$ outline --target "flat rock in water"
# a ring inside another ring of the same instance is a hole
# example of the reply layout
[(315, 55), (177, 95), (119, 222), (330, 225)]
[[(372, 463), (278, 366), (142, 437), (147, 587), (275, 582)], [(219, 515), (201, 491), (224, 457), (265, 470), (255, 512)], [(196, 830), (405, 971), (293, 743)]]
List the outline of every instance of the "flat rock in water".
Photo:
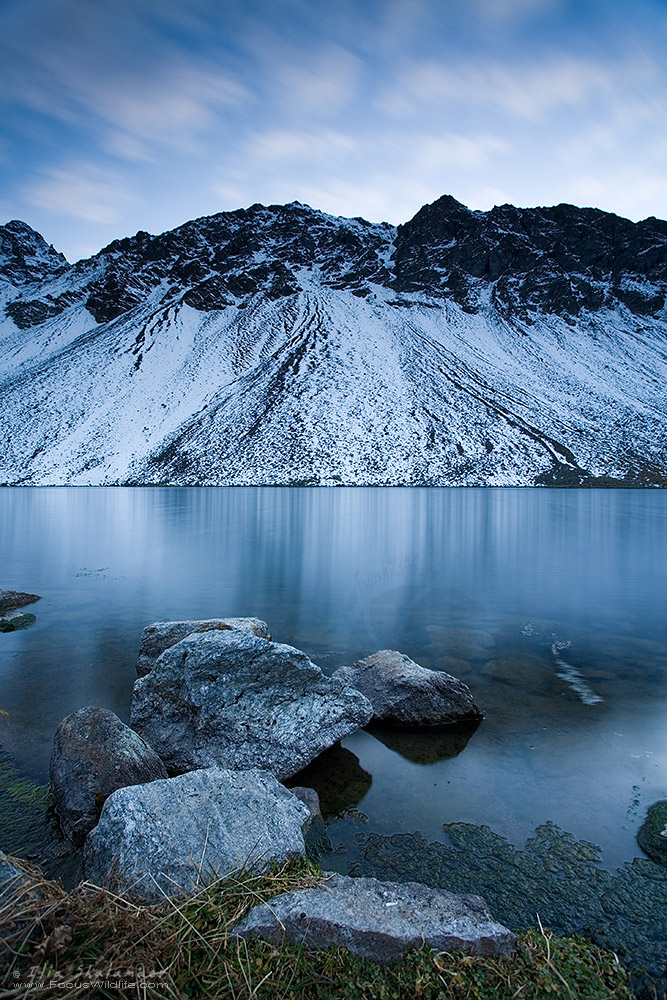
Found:
[(269, 903), (256, 906), (233, 931), (240, 937), (260, 936), (276, 944), (284, 941), (316, 949), (343, 946), (351, 952), (382, 964), (402, 959), (412, 949), (426, 946), (442, 951), (462, 950), (472, 954), (512, 956), (515, 946), (515, 936), (505, 927), (494, 921), (481, 896), (459, 895), (413, 882), (401, 883), (383, 882), (373, 878), (351, 878), (336, 874), (328, 876), (322, 886), (276, 896)]
[(135, 681), (131, 710), (131, 724), (159, 754), (169, 770), (175, 773), (211, 766), (236, 769), (264, 768), (282, 779), (297, 773), (321, 752), (371, 720), (372, 708), (365, 697), (339, 680), (327, 678), (301, 651), (238, 630), (215, 630), (189, 635), (161, 654), (151, 672)]
[(263, 871), (273, 863), (303, 857), (305, 853), (302, 825), (310, 819), (309, 808), (267, 772), (259, 770), (237, 771), (208, 768), (173, 778), (118, 790), (106, 801), (98, 824), (89, 834), (84, 847), (84, 872), (87, 879), (95, 883), (149, 902), (157, 902), (168, 896), (193, 893), (201, 886), (236, 869), (248, 866), (254, 870)]
[(646, 819), (637, 833), (637, 842), (642, 849), (651, 859), (667, 868), (667, 799), (655, 803), (648, 810)]
[(482, 718), (482, 714), (473, 699), (469, 688), (460, 680), (444, 672), (430, 670), (421, 666), (402, 653), (391, 650), (381, 650), (350, 666), (340, 668), (332, 677), (357, 689), (368, 698), (373, 708), (373, 721), (402, 726), (435, 726), (474, 721)]
[(241, 630), (265, 639), (272, 640), (266, 622), (254, 617), (229, 617), (204, 620), (195, 620), (172, 622), (156, 622), (143, 629), (136, 671), (139, 677), (144, 676), (151, 671), (158, 657), (166, 650), (190, 634), (208, 631)]
[(135, 732), (127, 726), (111, 711), (94, 707), (85, 707), (65, 718), (56, 731), (50, 766), (50, 779), (55, 808), (63, 833), (76, 844), (83, 844), (87, 834), (96, 824), (104, 800), (118, 788), (148, 782), (167, 777), (166, 768), (154, 750)]
[(28, 605), (40, 599), (38, 595), (4, 589), (0, 589), (0, 614), (4, 614), (7, 611)]

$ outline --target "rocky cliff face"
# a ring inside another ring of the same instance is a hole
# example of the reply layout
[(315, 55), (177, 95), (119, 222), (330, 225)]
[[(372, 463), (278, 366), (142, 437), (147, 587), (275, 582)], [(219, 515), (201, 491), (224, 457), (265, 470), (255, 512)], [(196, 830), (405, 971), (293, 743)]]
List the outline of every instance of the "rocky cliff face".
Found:
[(325, 215), (300, 204), (245, 209), (200, 219), (157, 237), (139, 232), (72, 266), (24, 222), (0, 227), (0, 433), (0, 483), (227, 483), (474, 484), (592, 483), (602, 476), (642, 485), (667, 483), (667, 336), (667, 223), (652, 218), (636, 224), (594, 209), (497, 207), (487, 213), (472, 211), (444, 196), (399, 228)]

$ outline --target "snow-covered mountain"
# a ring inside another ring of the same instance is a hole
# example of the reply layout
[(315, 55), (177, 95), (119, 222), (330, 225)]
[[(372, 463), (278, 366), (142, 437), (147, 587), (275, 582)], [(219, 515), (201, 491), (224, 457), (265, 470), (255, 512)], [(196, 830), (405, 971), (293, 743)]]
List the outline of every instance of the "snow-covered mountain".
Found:
[(485, 213), (472, 211), (444, 196), (400, 227), (332, 217), (300, 204), (243, 209), (193, 221), (159, 237), (142, 232), (111, 244), (94, 257), (71, 265), (22, 221), (0, 228), (0, 484), (407, 484), (514, 485), (610, 482), (667, 485), (667, 223), (651, 218), (637, 224), (600, 211), (569, 206), (529, 209), (502, 206)]

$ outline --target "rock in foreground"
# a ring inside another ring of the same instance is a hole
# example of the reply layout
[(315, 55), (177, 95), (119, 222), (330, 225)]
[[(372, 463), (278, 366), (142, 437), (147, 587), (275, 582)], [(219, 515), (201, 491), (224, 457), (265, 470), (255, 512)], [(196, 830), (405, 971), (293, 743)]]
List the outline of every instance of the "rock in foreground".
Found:
[(194, 893), (198, 887), (243, 866), (263, 870), (273, 863), (301, 857), (305, 854), (302, 826), (311, 817), (308, 807), (266, 771), (233, 771), (211, 768), (189, 773), (173, 778), (118, 790), (105, 803), (99, 823), (89, 835), (84, 848), (84, 871), (86, 878), (95, 883), (149, 902), (158, 902), (168, 896)]
[(365, 696), (334, 679), (329, 679), (301, 651), (236, 630), (214, 630), (188, 636), (162, 653), (151, 672), (135, 681), (130, 723), (153, 747), (173, 773), (213, 766), (236, 769), (264, 768), (282, 779), (297, 773), (325, 749), (368, 722), (373, 712)]
[(240, 630), (270, 640), (271, 636), (266, 622), (254, 617), (237, 617), (202, 620), (193, 620), (173, 622), (156, 622), (143, 629), (136, 671), (139, 677), (144, 676), (151, 671), (158, 657), (166, 650), (190, 634), (211, 631)]
[(424, 668), (399, 651), (381, 650), (357, 662), (352, 667), (341, 667), (333, 676), (358, 690), (368, 698), (373, 708), (373, 721), (400, 726), (439, 726), (480, 720), (482, 716), (467, 685), (449, 674)]
[(313, 948), (346, 947), (350, 952), (383, 964), (402, 959), (411, 949), (426, 946), (442, 951), (462, 950), (473, 954), (510, 956), (514, 953), (515, 937), (508, 929), (494, 921), (481, 896), (458, 895), (412, 882), (402, 883), (382, 882), (372, 878), (352, 878), (332, 874), (322, 886), (274, 897), (269, 903), (256, 906), (233, 931), (241, 937), (260, 936), (276, 944), (284, 941)]
[(55, 807), (63, 833), (76, 844), (81, 845), (98, 820), (100, 810), (105, 799), (113, 792), (122, 787), (144, 783), (167, 777), (167, 772), (160, 758), (140, 736), (128, 727), (111, 711), (94, 707), (85, 707), (65, 718), (56, 731), (50, 766), (50, 781)]

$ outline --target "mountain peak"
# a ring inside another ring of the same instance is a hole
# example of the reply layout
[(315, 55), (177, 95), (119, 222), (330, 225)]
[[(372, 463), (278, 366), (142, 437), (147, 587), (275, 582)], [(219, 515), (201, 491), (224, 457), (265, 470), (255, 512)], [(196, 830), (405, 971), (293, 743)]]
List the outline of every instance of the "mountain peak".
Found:
[(55, 250), (53, 246), (46, 243), (43, 237), (29, 225), (21, 220), (15, 219), (0, 227), (0, 274), (16, 286), (43, 280), (61, 274), (70, 267), (64, 255)]

